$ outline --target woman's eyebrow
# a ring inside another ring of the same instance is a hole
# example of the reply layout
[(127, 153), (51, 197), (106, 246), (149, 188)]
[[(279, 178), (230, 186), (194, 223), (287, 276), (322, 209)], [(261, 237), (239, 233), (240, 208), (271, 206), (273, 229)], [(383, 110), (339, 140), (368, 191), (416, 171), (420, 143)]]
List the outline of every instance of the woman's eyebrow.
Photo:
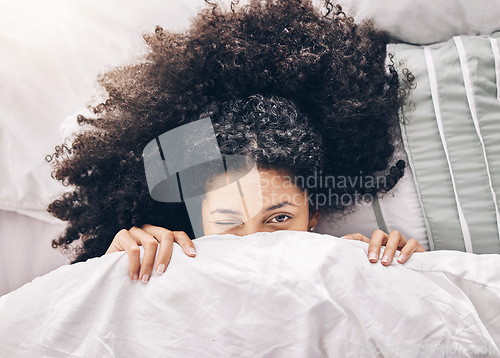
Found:
[(209, 214), (212, 214), (217, 213), (224, 214), (240, 215), (244, 215), (241, 212), (229, 209), (218, 208), (214, 210)]
[(293, 206), (298, 207), (298, 205), (293, 204), (287, 201), (281, 203), (279, 203), (269, 207), (264, 210), (266, 212), (267, 212), (284, 207), (285, 206), (289, 205)]

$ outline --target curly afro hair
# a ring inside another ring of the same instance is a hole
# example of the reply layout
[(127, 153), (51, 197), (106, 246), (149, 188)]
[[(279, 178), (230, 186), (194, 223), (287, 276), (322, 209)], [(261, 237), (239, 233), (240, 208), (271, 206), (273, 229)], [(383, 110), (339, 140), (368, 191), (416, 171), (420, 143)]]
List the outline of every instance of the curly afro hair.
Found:
[(324, 161), (324, 153), (322, 149), (322, 136), (311, 126), (307, 117), (289, 100), (274, 96), (265, 97), (261, 95), (254, 95), (246, 99), (236, 99), (226, 102), (215, 102), (209, 106), (208, 110), (221, 153), (225, 155), (243, 155), (253, 159), (259, 168), (284, 170), (295, 176), (308, 176), (321, 169)]
[[(409, 87), (402, 85), (393, 66), (386, 64), (386, 46), (390, 39), (384, 32), (376, 30), (370, 22), (356, 23), (328, 0), (324, 11), (313, 6), (310, 0), (252, 0), (246, 6), (233, 3), (227, 11), (212, 2), (194, 18), (189, 29), (182, 33), (173, 33), (159, 28), (143, 37), (150, 49), (146, 57), (137, 63), (116, 68), (100, 77), (99, 81), (110, 97), (92, 109), (96, 116), (77, 116), (83, 130), (74, 135), (69, 144), (58, 146), (48, 158), (54, 166), (53, 177), (72, 189), (50, 204), (47, 210), (58, 218), (68, 222), (66, 230), (52, 245), (75, 254), (74, 263), (104, 254), (118, 230), (148, 223), (192, 233), (184, 204), (160, 203), (151, 199), (145, 178), (142, 154), (145, 145), (164, 132), (197, 119), (204, 113), (211, 113), (220, 147), (225, 153), (249, 153), (256, 155), (262, 166), (280, 166), (298, 175), (316, 170), (333, 177), (383, 176), (385, 185), (373, 188), (357, 184), (336, 189), (341, 194), (374, 194), (389, 191), (403, 174), (404, 161), (393, 166), (394, 135), (399, 123), (399, 112)], [(346, 206), (338, 204), (323, 209), (333, 211), (345, 210)], [(412, 81), (410, 73), (403, 80)], [(75, 248), (74, 241), (83, 243)]]

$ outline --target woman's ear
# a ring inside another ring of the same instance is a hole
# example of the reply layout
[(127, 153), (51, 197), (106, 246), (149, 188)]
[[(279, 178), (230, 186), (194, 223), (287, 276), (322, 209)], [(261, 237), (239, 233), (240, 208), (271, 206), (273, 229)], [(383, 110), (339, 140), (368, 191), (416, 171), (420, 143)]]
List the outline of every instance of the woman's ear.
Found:
[(321, 214), (319, 210), (315, 209), (310, 209), (309, 222), (309, 228), (315, 228), (317, 225), (321, 216)]

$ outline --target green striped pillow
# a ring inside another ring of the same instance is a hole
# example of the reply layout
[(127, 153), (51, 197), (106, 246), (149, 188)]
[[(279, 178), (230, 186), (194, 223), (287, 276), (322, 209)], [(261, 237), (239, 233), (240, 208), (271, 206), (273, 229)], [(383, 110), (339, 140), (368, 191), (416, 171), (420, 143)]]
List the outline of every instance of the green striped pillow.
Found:
[(480, 253), (500, 253), (500, 31), (490, 36), (458, 36), (446, 42), (427, 46), (416, 46), (404, 44), (391, 44), (388, 50), (395, 55), (394, 62), (399, 70), (406, 67), (415, 75), (417, 85), (412, 94), (404, 115), (405, 120), (402, 126), (403, 141), (419, 196), (431, 249), (446, 249)]

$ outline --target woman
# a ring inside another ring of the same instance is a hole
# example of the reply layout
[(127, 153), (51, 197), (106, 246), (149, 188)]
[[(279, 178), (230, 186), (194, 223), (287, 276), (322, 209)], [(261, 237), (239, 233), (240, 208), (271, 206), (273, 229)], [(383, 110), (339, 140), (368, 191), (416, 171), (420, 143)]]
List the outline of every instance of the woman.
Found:
[[(309, 185), (323, 167), (325, 154), (322, 149), (324, 138), (310, 125), (308, 120), (291, 101), (273, 96), (254, 95), (246, 99), (212, 104), (204, 116), (209, 115), (219, 149), (225, 157), (225, 165), (219, 168), (212, 162), (199, 166), (197, 170), (190, 170), (187, 176), (181, 176), (180, 182), (193, 229), (201, 227), (201, 236), (220, 234), (248, 235), (257, 232), (269, 232), (281, 230), (312, 231), (318, 222), (321, 212), (326, 213), (336, 207), (337, 203), (324, 198), (336, 199), (334, 187)], [(144, 225), (142, 229), (121, 230), (115, 237), (107, 253), (126, 250), (129, 254), (131, 279), (147, 282), (151, 274), (158, 246), (159, 250), (155, 271), (162, 274), (168, 265), (174, 241), (183, 246), (185, 254), (195, 256), (194, 244), (183, 231), (173, 231), (150, 225)], [(372, 241), (360, 234), (351, 237), (371, 243), (369, 258), (374, 262), (378, 260), (381, 244), (388, 244), (382, 264), (390, 264), (397, 247), (402, 249), (397, 261), (403, 264), (414, 251), (425, 251), (416, 240), (407, 241), (396, 231), (391, 236), (378, 231)], [(204, 149), (211, 138), (199, 138), (199, 132), (192, 125), (189, 130), (195, 133), (188, 142), (186, 161), (190, 161), (191, 157), (200, 155), (198, 148)], [(193, 201), (193, 195), (186, 195), (189, 188), (200, 188), (198, 198)], [(139, 245), (145, 246), (142, 269), (140, 268)], [(153, 188), (150, 184), (149, 188), (151, 195), (160, 185)], [(162, 144), (163, 153), (172, 149)], [(156, 191), (153, 197), (160, 198), (161, 194)], [(178, 185), (175, 176), (173, 184)]]
[[(306, 132), (315, 133), (318, 138), (315, 152), (321, 152), (322, 158), (314, 167), (326, 177), (351, 179), (352, 185), (336, 186), (333, 194), (354, 197), (349, 203), (334, 201), (322, 206), (321, 211), (333, 213), (351, 209), (356, 202), (390, 190), (403, 174), (404, 161), (391, 165), (394, 150), (393, 136), (399, 125), (398, 113), (406, 94), (407, 87), (401, 85), (394, 67), (385, 65), (388, 37), (368, 23), (358, 24), (327, 2), (325, 16), (308, 1), (269, 0), (265, 2), (252, 0), (246, 7), (233, 4), (228, 12), (215, 5), (199, 14), (186, 33), (170, 33), (160, 28), (144, 38), (150, 47), (147, 57), (140, 63), (114, 69), (100, 78), (100, 82), (109, 94), (109, 99), (94, 108), (96, 118), (78, 117), (85, 130), (75, 135), (70, 146), (59, 146), (51, 157), (54, 162), (54, 177), (75, 189), (49, 205), (49, 211), (58, 218), (68, 221), (68, 227), (62, 236), (53, 242), (53, 246), (76, 251), (76, 262), (100, 255), (118, 249), (129, 249), (131, 261), (130, 275), (147, 282), (154, 263), (154, 238), (169, 243), (161, 246), (157, 270), (162, 271), (167, 264), (174, 240), (182, 245), (186, 253), (192, 256), (194, 247), (188, 238), (194, 234), (184, 204), (163, 203), (152, 200), (145, 177), (142, 154), (145, 145), (163, 133), (198, 119), (203, 112), (210, 112), (222, 151), (227, 130), (237, 137), (246, 137), (244, 126), (236, 120), (217, 131), (217, 113), (225, 113), (219, 106), (241, 106), (251, 98), (261, 98), (263, 103), (277, 96), (303, 116), (309, 130), (294, 139), (299, 148), (309, 141)], [(399, 234), (392, 234), (391, 239), (377, 230), (371, 240), (355, 234), (349, 237), (370, 241), (373, 262), (377, 260), (380, 246), (387, 243), (385, 264), (389, 264), (399, 243), (406, 242)], [(130, 243), (146, 245), (146, 255), (140, 270), (137, 247)], [(382, 185), (368, 186), (358, 177), (383, 178)], [(284, 128), (278, 127), (266, 135), (272, 138)], [(71, 244), (79, 239), (83, 244), (75, 249)], [(308, 176), (313, 168), (303, 164)], [(260, 110), (258, 105), (251, 116), (257, 116)], [(407, 83), (412, 81), (411, 75), (407, 74)]]

